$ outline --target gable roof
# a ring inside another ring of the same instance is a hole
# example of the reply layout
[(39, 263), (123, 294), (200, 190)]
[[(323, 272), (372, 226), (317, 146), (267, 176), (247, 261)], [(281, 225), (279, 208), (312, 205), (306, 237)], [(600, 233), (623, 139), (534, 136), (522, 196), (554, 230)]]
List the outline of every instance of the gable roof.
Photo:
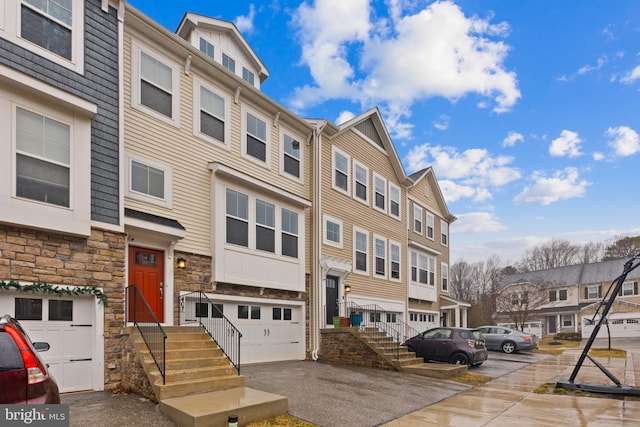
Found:
[(333, 137), (339, 134), (350, 131), (356, 131), (368, 139), (373, 144), (377, 146), (386, 152), (393, 169), (400, 183), (407, 188), (413, 185), (413, 181), (407, 176), (401, 163), (394, 145), (388, 132), (378, 108), (375, 107), (337, 126), (335, 135), (330, 135)]
[(410, 175), (409, 177), (412, 181), (414, 186), (418, 184), (421, 180), (425, 179), (432, 178), (435, 184), (434, 186), (437, 192), (436, 195), (437, 201), (443, 212), (446, 220), (451, 223), (457, 220), (457, 217), (452, 214), (449, 210), (445, 199), (443, 195), (432, 167), (429, 166)]
[(235, 42), (239, 49), (244, 53), (246, 57), (250, 59), (254, 67), (259, 70), (258, 74), (261, 84), (269, 75), (269, 71), (252, 48), (238, 29), (234, 23), (189, 12), (187, 12), (183, 17), (176, 31), (176, 34), (186, 40), (188, 40), (191, 32), (197, 28), (216, 31), (228, 34)]
[[(504, 277), (497, 288), (501, 290), (509, 285), (521, 283), (535, 283), (548, 288), (560, 286), (574, 286), (612, 282), (621, 275), (626, 259), (616, 259), (596, 263), (580, 264), (551, 269), (511, 274)], [(627, 279), (640, 279), (640, 269), (636, 269), (628, 274)]]

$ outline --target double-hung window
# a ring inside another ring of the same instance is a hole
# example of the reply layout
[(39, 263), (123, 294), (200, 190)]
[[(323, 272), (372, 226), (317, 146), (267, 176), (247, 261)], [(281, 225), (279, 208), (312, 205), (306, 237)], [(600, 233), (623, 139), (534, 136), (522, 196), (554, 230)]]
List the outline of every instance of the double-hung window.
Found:
[(71, 129), (70, 125), (19, 107), (16, 110), (16, 196), (59, 206), (70, 207), (70, 191), (71, 169), (70, 165), (71, 147)]
[(448, 265), (442, 262), (441, 267), (441, 273), (442, 287), (442, 291), (447, 292), (448, 290), (448, 275), (449, 271), (448, 269)]
[(420, 234), (422, 234), (422, 208), (418, 206), (414, 206), (413, 219), (414, 226), (413, 228), (415, 233)]
[(443, 220), (441, 220), (441, 244), (445, 246), (449, 245), (448, 244), (448, 223)]
[(141, 64), (140, 103), (170, 118), (173, 117), (172, 95), (173, 97), (172, 69), (157, 59), (142, 51), (140, 57)]
[(400, 219), (400, 188), (392, 183), (389, 183), (389, 214), (393, 217)]
[(429, 269), (428, 259), (426, 255), (411, 251), (411, 281), (414, 283), (427, 285), (429, 282), (429, 274), (428, 267)]
[(376, 208), (386, 212), (386, 198), (387, 184), (386, 179), (378, 175), (374, 174), (374, 190), (375, 194), (374, 203)]
[(563, 290), (559, 290), (559, 300), (567, 300), (568, 294), (566, 289), (561, 289)]
[(246, 114), (246, 154), (255, 158), (263, 162), (267, 162), (267, 131), (266, 122), (248, 112)]
[(323, 242), (326, 244), (337, 247), (342, 248), (342, 222), (338, 220), (325, 216), (324, 219), (324, 237)]
[(354, 192), (353, 196), (358, 200), (368, 204), (368, 181), (369, 171), (367, 167), (355, 161), (354, 162)]
[(433, 240), (434, 238), (434, 228), (435, 218), (433, 214), (427, 211), (426, 216), (426, 233), (427, 237)]
[(631, 296), (638, 295), (638, 283), (635, 281), (628, 281), (623, 283), (620, 293), (621, 296)]
[(226, 126), (225, 122), (226, 114), (226, 102), (224, 98), (211, 90), (204, 86), (199, 86), (200, 92), (199, 119), (200, 125), (199, 132), (224, 144), (226, 140)]
[(340, 151), (334, 147), (333, 150), (333, 187), (341, 191), (348, 193), (349, 189), (349, 164), (350, 160), (348, 156)]
[(275, 251), (275, 205), (256, 198), (256, 249), (274, 253)]
[(282, 255), (297, 258), (298, 256), (298, 213), (282, 208), (281, 213), (282, 243)]
[(300, 143), (292, 137), (285, 133), (283, 136), (283, 171), (297, 178), (300, 178), (300, 165), (301, 161), (300, 150), (301, 152)]
[(585, 299), (596, 299), (601, 297), (601, 293), (600, 289), (601, 289), (599, 285), (590, 285), (585, 288)]
[(247, 69), (248, 68), (243, 67), (242, 72), (242, 79), (246, 81), (252, 85), (254, 85), (254, 73), (253, 73)]
[(248, 196), (232, 189), (226, 188), (226, 239), (227, 243), (248, 247)]
[(354, 227), (354, 267), (356, 272), (368, 273), (368, 260), (369, 246), (368, 241), (369, 235), (367, 231), (361, 230)]
[(386, 276), (386, 258), (387, 260), (386, 251), (386, 240), (382, 238), (378, 237), (374, 237), (374, 243), (375, 269), (374, 271), (376, 276)]
[(71, 60), (73, 49), (73, 0), (23, 0), (21, 3), (20, 24), (21, 32), (21, 37), (67, 60)]
[(389, 242), (390, 274), (390, 278), (398, 280), (400, 279), (400, 245), (394, 242)]

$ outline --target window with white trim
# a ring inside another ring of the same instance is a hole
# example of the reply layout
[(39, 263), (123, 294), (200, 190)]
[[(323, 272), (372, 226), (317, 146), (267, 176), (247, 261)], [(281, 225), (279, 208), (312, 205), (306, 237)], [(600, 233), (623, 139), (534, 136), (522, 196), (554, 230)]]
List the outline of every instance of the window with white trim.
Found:
[(268, 159), (267, 155), (269, 152), (268, 148), (267, 129), (266, 121), (261, 119), (255, 114), (246, 111), (245, 117), (246, 135), (244, 150), (245, 148), (245, 154), (266, 163)]
[(200, 44), (199, 49), (208, 56), (212, 58), (214, 58), (214, 45), (209, 42), (203, 38), (201, 36), (200, 40)]
[(354, 182), (353, 197), (358, 200), (368, 205), (368, 191), (369, 169), (364, 165), (354, 160)]
[(435, 267), (436, 261), (434, 257), (419, 252), (411, 251), (411, 283), (434, 286), (436, 282)]
[(334, 219), (328, 216), (324, 216), (324, 237), (323, 242), (326, 244), (337, 247), (342, 248), (342, 221)]
[(29, 199), (64, 207), (70, 207), (71, 155), (71, 125), (16, 106), (16, 146), (15, 163), (16, 185), (15, 193), (17, 197)]
[(195, 121), (197, 125), (197, 131), (199, 135), (214, 142), (224, 144), (229, 146), (229, 130), (227, 125), (229, 116), (229, 100), (226, 96), (222, 96), (218, 91), (206, 86), (202, 84), (197, 84), (197, 93), (196, 99), (198, 103), (196, 109), (197, 116)]
[(448, 223), (447, 223), (443, 220), (441, 220), (441, 244), (445, 246), (449, 245), (448, 244)]
[(242, 72), (242, 79), (246, 81), (252, 85), (254, 85), (254, 81), (255, 77), (253, 72), (249, 71), (247, 68), (243, 67)]
[(386, 179), (374, 173), (374, 204), (375, 208), (384, 211), (386, 214), (386, 201), (387, 183)]
[(379, 276), (386, 277), (386, 240), (383, 238), (375, 236), (374, 239), (374, 275)]
[(596, 299), (601, 297), (601, 293), (600, 289), (601, 289), (600, 285), (590, 285), (585, 288), (585, 298), (588, 299)]
[(401, 258), (400, 250), (400, 246), (398, 243), (390, 241), (389, 244), (389, 260), (390, 268), (389, 266), (390, 275), (390, 279), (396, 280), (400, 280), (400, 261), (401, 263), (400, 256)]
[(275, 205), (271, 203), (258, 199), (256, 199), (256, 249), (274, 253), (275, 251)]
[(223, 53), (222, 56), (222, 65), (230, 71), (235, 74), (235, 60), (228, 56), (227, 54)]
[(434, 239), (434, 230), (435, 218), (433, 214), (427, 211), (426, 214), (426, 237), (432, 240)]
[(130, 198), (143, 201), (157, 205), (167, 207), (171, 207), (172, 203), (172, 196), (171, 192), (172, 180), (172, 168), (169, 166), (133, 153), (126, 153), (127, 169), (127, 187), (126, 196)]
[(559, 300), (567, 300), (568, 298), (568, 294), (567, 289), (562, 289), (560, 290), (559, 291)]
[(282, 242), (282, 255), (291, 257), (298, 258), (298, 215), (296, 212), (283, 208), (281, 209)]
[(296, 178), (301, 178), (301, 143), (286, 133), (283, 133), (283, 146), (282, 171)]
[(389, 183), (389, 215), (398, 219), (400, 218), (400, 196), (401, 192), (399, 187), (392, 183)]
[(442, 263), (441, 264), (441, 275), (442, 287), (442, 291), (447, 292), (448, 292), (448, 272), (449, 274), (448, 264)]
[(361, 273), (368, 274), (369, 270), (368, 269), (369, 247), (369, 234), (367, 231), (359, 229), (354, 227), (353, 231), (354, 237), (353, 236), (354, 244), (354, 271)]
[(133, 46), (132, 81), (132, 105), (137, 108), (175, 126), (179, 126), (179, 67), (167, 59), (134, 41)]
[(249, 222), (248, 213), (248, 195), (242, 193), (227, 187), (226, 192), (226, 242), (229, 243), (247, 247), (249, 246), (248, 229)]
[(627, 281), (625, 282), (624, 282), (620, 291), (620, 295), (623, 296), (633, 296), (638, 295), (638, 285), (637, 281)]
[(332, 187), (342, 192), (349, 193), (350, 159), (347, 155), (335, 147), (333, 147), (333, 164)]
[(574, 317), (573, 314), (570, 314), (566, 315), (561, 315), (561, 319), (562, 327), (573, 327), (573, 321)]
[(416, 205), (414, 205), (413, 220), (413, 228), (414, 232), (418, 234), (422, 234), (422, 208)]

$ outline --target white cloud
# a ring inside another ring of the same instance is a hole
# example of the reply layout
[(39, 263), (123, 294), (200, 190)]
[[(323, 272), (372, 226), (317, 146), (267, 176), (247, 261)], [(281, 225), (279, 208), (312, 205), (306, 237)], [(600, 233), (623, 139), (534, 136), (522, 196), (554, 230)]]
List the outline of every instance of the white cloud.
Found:
[(447, 201), (450, 202), (469, 197), (475, 201), (483, 201), (493, 198), (490, 189), (501, 187), (522, 177), (519, 169), (508, 166), (514, 161), (513, 157), (505, 156), (494, 157), (485, 149), (470, 149), (460, 152), (451, 147), (435, 146), (425, 143), (411, 148), (404, 161), (409, 172), (413, 172), (428, 166), (432, 166)]
[(605, 157), (604, 153), (600, 152), (594, 152), (593, 155), (593, 159), (596, 161), (601, 161), (605, 159)]
[(589, 72), (597, 70), (603, 67), (608, 61), (608, 56), (604, 55), (597, 59), (597, 63), (594, 67), (594, 65), (586, 65), (582, 67), (578, 70), (578, 74), (585, 74)]
[(634, 82), (639, 79), (640, 79), (640, 65), (638, 65), (632, 70), (628, 72), (625, 76), (620, 79), (621, 82), (626, 84), (630, 84)]
[(510, 131), (503, 141), (502, 146), (505, 147), (510, 147), (515, 146), (516, 143), (524, 141), (524, 136), (518, 132)]
[(506, 228), (491, 212), (470, 212), (468, 213), (456, 215), (458, 219), (451, 226), (452, 233), (468, 233), (491, 232), (495, 232), (503, 230)]
[(569, 130), (563, 130), (560, 136), (552, 141), (549, 147), (549, 153), (555, 157), (565, 156), (572, 157), (577, 157), (583, 154), (580, 150), (580, 145), (582, 141), (577, 133)]
[(256, 12), (254, 4), (250, 4), (249, 14), (245, 16), (238, 16), (234, 22), (239, 31), (245, 34), (249, 34), (253, 31), (254, 27), (254, 20)]
[(309, 69), (314, 81), (312, 85), (297, 88), (291, 101), (293, 108), (300, 110), (328, 99), (348, 99), (366, 106), (382, 104), (398, 114), (388, 129), (397, 137), (396, 126), (405, 134), (411, 130), (402, 122), (410, 113), (410, 107), (415, 101), (435, 97), (442, 97), (455, 101), (469, 94), (474, 93), (491, 100), (495, 112), (509, 111), (521, 96), (515, 74), (503, 66), (510, 48), (503, 40), (509, 30), (506, 23), (492, 24), (486, 19), (465, 16), (460, 8), (451, 1), (436, 2), (413, 14), (408, 11), (415, 3), (396, 0), (386, 2), (391, 19), (382, 17), (374, 18), (369, 0), (316, 0), (313, 4), (303, 3), (293, 16), (302, 44), (302, 61)]
[(355, 114), (350, 111), (344, 111), (341, 112), (337, 118), (335, 124), (339, 125), (348, 121), (355, 117)]
[(534, 185), (525, 187), (523, 191), (515, 197), (513, 201), (517, 204), (532, 203), (537, 203), (541, 205), (548, 205), (555, 202), (583, 196), (586, 192), (586, 187), (591, 184), (585, 180), (580, 180), (578, 170), (575, 168), (568, 167), (561, 171), (557, 171), (551, 176), (547, 176), (542, 172), (534, 172), (533, 177)]
[(433, 126), (437, 129), (443, 131), (448, 129), (449, 127), (449, 123), (450, 117), (444, 114), (443, 114), (439, 116), (437, 121), (434, 121)]
[(626, 157), (640, 152), (640, 137), (636, 131), (626, 126), (620, 126), (614, 128), (610, 127), (606, 132), (606, 136), (610, 139), (609, 146), (613, 148), (616, 155)]

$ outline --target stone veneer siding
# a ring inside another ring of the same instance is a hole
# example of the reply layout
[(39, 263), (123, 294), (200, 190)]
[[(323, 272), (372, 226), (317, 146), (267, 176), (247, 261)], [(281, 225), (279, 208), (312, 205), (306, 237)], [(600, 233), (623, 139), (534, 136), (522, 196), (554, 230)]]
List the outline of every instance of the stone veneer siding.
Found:
[(355, 333), (356, 328), (328, 328), (321, 330), (321, 343), (319, 353), (319, 361), (324, 363), (350, 365), (389, 370), (397, 370), (393, 366), (361, 340), (358, 337)]
[(54, 285), (94, 286), (102, 289), (107, 299), (107, 304), (104, 308), (104, 345), (105, 387), (111, 389), (118, 387), (122, 379), (123, 365), (122, 357), (124, 341), (127, 337), (122, 335), (125, 324), (124, 294), (125, 274), (125, 234), (93, 228), (89, 238), (76, 237), (35, 230), (0, 225), (0, 280), (13, 280), (25, 282), (43, 282)]

